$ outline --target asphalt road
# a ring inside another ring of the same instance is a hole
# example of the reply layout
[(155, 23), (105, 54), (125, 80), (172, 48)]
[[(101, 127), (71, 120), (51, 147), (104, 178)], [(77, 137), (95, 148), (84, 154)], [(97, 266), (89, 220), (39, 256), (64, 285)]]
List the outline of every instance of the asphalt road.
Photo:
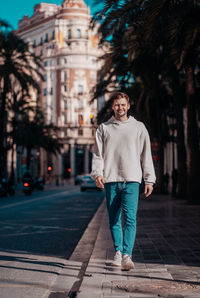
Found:
[[(69, 186), (63, 189), (46, 190), (42, 192), (35, 192), (30, 196), (25, 196), (22, 194), (9, 198), (0, 198), (0, 251), (12, 252), (19, 253), (34, 254), (46, 256), (53, 256), (68, 259), (72, 253), (87, 226), (104, 197), (104, 193), (94, 191), (80, 192), (79, 187)], [(2, 259), (5, 260), (5, 255)]]

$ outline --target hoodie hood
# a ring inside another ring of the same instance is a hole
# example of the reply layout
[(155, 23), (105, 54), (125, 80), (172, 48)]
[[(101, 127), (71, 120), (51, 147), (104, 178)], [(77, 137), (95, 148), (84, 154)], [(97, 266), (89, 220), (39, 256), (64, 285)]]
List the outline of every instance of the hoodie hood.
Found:
[(113, 115), (108, 121), (108, 123), (110, 123), (122, 125), (128, 123), (129, 123), (136, 120), (133, 116), (129, 116), (127, 120), (123, 121), (121, 121), (117, 120)]

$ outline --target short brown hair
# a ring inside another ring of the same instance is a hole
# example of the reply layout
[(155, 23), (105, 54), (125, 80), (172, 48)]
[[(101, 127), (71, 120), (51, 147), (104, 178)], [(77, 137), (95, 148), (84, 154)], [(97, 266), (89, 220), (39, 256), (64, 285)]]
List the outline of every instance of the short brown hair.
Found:
[(116, 92), (112, 94), (110, 98), (111, 104), (113, 104), (115, 100), (123, 98), (125, 98), (129, 104), (130, 102), (130, 100), (128, 95), (122, 92)]

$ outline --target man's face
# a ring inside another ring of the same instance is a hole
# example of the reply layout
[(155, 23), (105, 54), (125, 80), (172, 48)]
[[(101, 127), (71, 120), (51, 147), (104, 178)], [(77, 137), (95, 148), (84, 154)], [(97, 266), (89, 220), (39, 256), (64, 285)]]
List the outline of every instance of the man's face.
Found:
[(115, 118), (120, 118), (126, 116), (127, 116), (127, 112), (130, 108), (130, 104), (129, 103), (126, 99), (127, 98), (122, 98), (114, 100), (112, 107), (113, 110), (115, 115)]

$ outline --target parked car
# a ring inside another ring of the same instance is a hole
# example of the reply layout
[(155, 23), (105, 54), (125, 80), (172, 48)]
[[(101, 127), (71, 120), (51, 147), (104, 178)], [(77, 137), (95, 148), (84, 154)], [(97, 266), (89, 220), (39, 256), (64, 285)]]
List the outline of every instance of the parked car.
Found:
[(80, 185), (82, 180), (84, 176), (85, 175), (76, 175), (74, 179), (74, 184), (76, 185)]
[(83, 176), (80, 189), (82, 191), (84, 191), (88, 189), (93, 189), (99, 191), (103, 190), (101, 189), (96, 186), (95, 181), (88, 175), (84, 175), (86, 176)]

